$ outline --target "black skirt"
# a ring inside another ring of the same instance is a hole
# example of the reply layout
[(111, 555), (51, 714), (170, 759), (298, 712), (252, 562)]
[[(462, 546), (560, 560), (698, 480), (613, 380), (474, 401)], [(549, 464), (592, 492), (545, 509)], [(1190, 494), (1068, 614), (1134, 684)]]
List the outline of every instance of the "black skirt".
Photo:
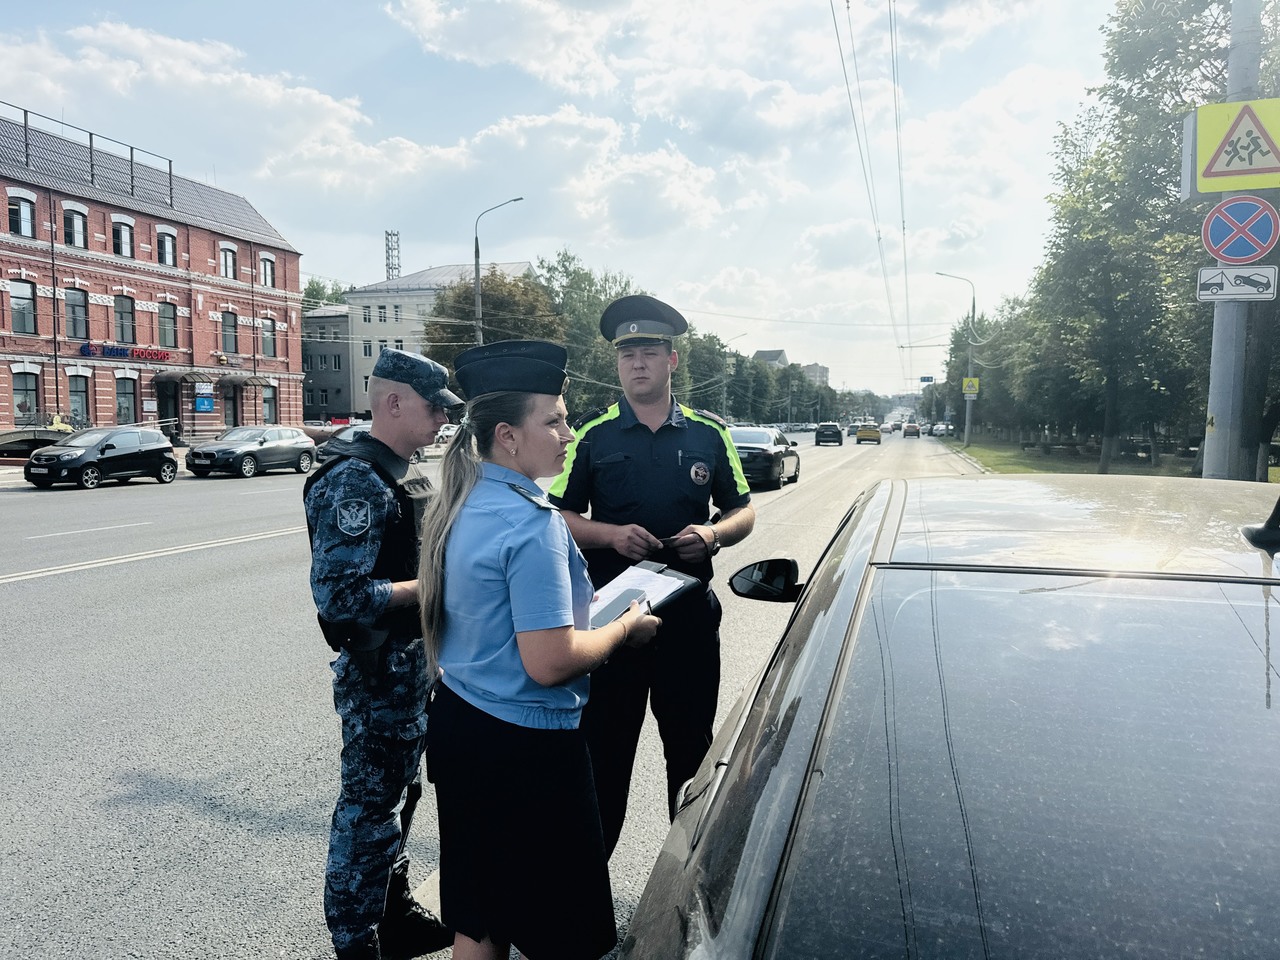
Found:
[(581, 731), (526, 728), (493, 718), (438, 682), (431, 705), (427, 736), (427, 771), (436, 793), (440, 835), (441, 918), (452, 928), (479, 942), (487, 938), (515, 946), (528, 960), (594, 960), (611, 950), (617, 941), (612, 895), (588, 751)]

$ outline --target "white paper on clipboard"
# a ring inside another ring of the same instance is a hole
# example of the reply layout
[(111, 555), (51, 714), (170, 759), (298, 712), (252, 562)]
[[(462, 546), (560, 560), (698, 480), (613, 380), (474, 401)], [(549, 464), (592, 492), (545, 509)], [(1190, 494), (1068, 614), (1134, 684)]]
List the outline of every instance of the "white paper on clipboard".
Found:
[(678, 593), (699, 583), (696, 578), (667, 568), (660, 564), (643, 561), (628, 569), (598, 590), (591, 604), (591, 619), (594, 624), (598, 613), (609, 605), (618, 595), (628, 590), (643, 590), (645, 601), (656, 611), (661, 604)]

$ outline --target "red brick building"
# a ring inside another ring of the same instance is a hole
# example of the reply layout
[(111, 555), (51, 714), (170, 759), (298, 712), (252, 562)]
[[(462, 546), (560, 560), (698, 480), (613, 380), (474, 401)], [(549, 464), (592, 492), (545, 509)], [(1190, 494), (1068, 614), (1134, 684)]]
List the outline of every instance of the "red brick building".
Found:
[(241, 423), (300, 422), (302, 418), (301, 290), (298, 253), (243, 197), (173, 174), (171, 162), (129, 146), (59, 123), (60, 135), (41, 128), (54, 122), (23, 110), (13, 119), (0, 118), (0, 191), (7, 202), (7, 218), (0, 222), (0, 428), (49, 423), (55, 414), (77, 426), (156, 421), (168, 432), (189, 438)]

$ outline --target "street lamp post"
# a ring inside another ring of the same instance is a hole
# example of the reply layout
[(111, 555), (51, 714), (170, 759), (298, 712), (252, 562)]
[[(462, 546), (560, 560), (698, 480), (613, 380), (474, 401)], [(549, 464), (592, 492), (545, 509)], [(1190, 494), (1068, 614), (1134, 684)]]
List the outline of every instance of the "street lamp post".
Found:
[[(973, 337), (976, 324), (976, 290), (972, 281), (966, 278), (937, 271), (937, 275), (959, 280), (968, 283), (971, 289), (971, 311), (966, 340), (968, 344), (968, 369), (967, 378), (971, 379), (973, 375)], [(970, 443), (970, 427), (972, 416), (972, 404), (976, 402), (976, 398), (971, 399), (969, 395), (965, 395), (965, 426), (963, 444), (963, 448), (967, 448)]]
[(478, 236), (478, 224), (481, 217), (490, 212), (508, 204), (523, 200), (523, 197), (516, 197), (484, 210), (476, 217), (474, 232), (474, 280), (475, 284), (474, 323), (474, 329), (475, 341), (478, 345), (483, 343), (482, 324), (481, 282), (480, 263), (480, 250)]
[[(722, 415), (726, 421), (731, 419), (728, 407), (728, 381), (729, 377), (728, 360), (728, 351), (726, 350), (723, 358), (722, 369), (722, 399), (721, 407)], [(734, 336), (728, 340), (724, 341), (723, 345), (726, 349), (728, 344), (746, 335), (745, 332)], [(736, 361), (733, 368), (736, 375), (737, 370)]]

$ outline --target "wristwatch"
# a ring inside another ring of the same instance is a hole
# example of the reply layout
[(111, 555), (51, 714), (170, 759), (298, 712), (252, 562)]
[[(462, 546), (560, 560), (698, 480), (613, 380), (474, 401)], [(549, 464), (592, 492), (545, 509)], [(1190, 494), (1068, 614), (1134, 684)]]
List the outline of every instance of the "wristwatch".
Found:
[(713, 525), (711, 529), (713, 539), (708, 549), (708, 556), (711, 557), (716, 555), (719, 551), (721, 547), (720, 539), (716, 529)]

